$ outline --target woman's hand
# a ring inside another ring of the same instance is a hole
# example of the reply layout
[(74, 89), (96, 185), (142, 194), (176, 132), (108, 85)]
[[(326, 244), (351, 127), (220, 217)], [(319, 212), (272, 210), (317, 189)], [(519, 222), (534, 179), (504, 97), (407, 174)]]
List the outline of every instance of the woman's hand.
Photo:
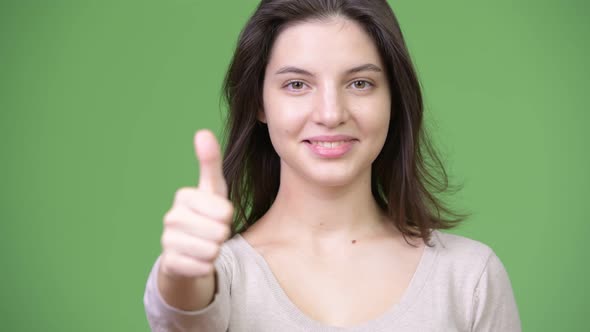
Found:
[(209, 130), (202, 130), (196, 133), (194, 140), (195, 150), (200, 166), (200, 175), (198, 188), (188, 187), (179, 189), (176, 193), (172, 207), (164, 216), (164, 228), (161, 240), (163, 251), (161, 256), (160, 271), (163, 275), (172, 279), (191, 279), (210, 276), (214, 273), (214, 263), (220, 252), (221, 246), (230, 234), (230, 227), (233, 215), (233, 207), (227, 196), (227, 187), (222, 170), (222, 161), (220, 148), (214, 135)]

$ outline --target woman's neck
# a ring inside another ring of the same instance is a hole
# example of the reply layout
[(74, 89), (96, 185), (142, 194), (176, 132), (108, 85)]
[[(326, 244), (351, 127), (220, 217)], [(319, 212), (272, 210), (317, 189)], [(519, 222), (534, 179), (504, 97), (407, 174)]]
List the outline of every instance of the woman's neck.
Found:
[(295, 176), (290, 172), (281, 172), (281, 184), (276, 198), (271, 208), (258, 223), (272, 233), (274, 238), (287, 238), (295, 241), (330, 247), (333, 244), (355, 241), (362, 238), (372, 237), (383, 233), (385, 229), (391, 230), (390, 226), (374, 199), (371, 190), (371, 172), (366, 172), (345, 185), (339, 186), (327, 186), (310, 182)]

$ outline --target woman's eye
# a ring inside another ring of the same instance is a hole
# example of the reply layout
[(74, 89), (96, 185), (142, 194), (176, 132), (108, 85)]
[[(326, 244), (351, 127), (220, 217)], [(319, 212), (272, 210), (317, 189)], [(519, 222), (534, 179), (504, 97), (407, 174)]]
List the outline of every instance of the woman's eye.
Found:
[(305, 84), (303, 82), (299, 81), (294, 81), (290, 82), (286, 85), (289, 87), (293, 90), (302, 90), (304, 88)]
[(352, 84), (355, 89), (364, 90), (372, 86), (373, 85), (369, 82), (364, 80), (356, 80), (358, 81), (354, 81)]

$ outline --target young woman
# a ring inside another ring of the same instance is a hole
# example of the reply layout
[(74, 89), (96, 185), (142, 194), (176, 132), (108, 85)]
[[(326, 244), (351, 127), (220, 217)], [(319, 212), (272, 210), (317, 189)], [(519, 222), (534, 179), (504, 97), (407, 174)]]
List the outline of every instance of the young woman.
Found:
[(500, 260), (487, 245), (438, 230), (450, 228), (463, 218), (444, 206), (434, 194), (447, 189), (445, 173), (422, 128), (423, 107), (419, 84), (396, 19), (385, 0), (263, 0), (242, 32), (226, 80), (225, 90), (230, 110), (226, 151), (223, 160), (216, 140), (209, 131), (199, 131), (194, 139), (201, 170), (199, 187), (179, 189), (172, 207), (164, 217), (163, 250), (149, 276), (144, 299), (148, 319), (154, 331), (503, 331), (520, 331), (520, 321), (509, 278)]

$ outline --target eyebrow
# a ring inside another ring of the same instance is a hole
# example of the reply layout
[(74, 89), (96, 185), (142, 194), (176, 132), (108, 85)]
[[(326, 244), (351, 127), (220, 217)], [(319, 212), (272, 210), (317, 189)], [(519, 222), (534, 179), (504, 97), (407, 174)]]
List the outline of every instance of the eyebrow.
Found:
[[(379, 67), (373, 64), (367, 63), (369, 64), (364, 64), (350, 69), (346, 71), (346, 74), (352, 74), (361, 72), (365, 71), (380, 72), (384, 71)], [(276, 72), (275, 75), (290, 73), (298, 74), (308, 76), (315, 76), (311, 72), (297, 67), (291, 66), (283, 67)]]

